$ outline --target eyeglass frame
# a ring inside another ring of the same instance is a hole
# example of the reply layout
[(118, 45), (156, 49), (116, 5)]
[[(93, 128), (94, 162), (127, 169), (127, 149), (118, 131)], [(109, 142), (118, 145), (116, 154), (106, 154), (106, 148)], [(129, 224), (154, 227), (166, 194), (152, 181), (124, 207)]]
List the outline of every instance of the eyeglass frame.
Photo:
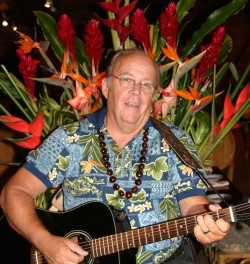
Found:
[[(133, 79), (129, 77), (118, 77), (112, 74), (111, 75), (111, 76), (119, 80), (120, 85), (124, 88), (128, 88), (133, 89), (136, 84), (138, 84), (140, 88), (140, 91), (143, 91), (147, 93), (153, 92), (155, 90), (155, 86), (151, 83), (148, 82), (146, 83), (137, 82)], [(133, 82), (133, 84), (132, 85), (128, 83), (128, 86), (126, 86), (122, 85), (122, 81), (126, 79), (129, 79), (131, 83), (132, 80)], [(151, 85), (151, 88), (150, 89), (146, 89), (146, 88), (145, 84), (147, 85)], [(143, 86), (145, 89), (142, 89)]]

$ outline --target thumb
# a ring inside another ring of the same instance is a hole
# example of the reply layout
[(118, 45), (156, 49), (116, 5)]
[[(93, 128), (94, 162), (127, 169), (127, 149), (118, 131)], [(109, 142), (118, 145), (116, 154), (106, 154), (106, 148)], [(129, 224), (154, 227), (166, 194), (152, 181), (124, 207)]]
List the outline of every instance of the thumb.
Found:
[(73, 242), (70, 246), (70, 249), (77, 254), (81, 256), (87, 256), (88, 254), (88, 252), (86, 251), (77, 244)]
[(209, 204), (209, 210), (213, 212), (215, 212), (221, 209), (222, 207), (218, 204)]

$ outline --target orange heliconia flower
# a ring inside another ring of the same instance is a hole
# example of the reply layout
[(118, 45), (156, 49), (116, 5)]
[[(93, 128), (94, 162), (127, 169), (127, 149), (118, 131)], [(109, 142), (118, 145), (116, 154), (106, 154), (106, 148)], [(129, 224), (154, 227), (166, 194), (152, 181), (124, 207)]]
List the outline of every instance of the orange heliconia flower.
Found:
[[(179, 96), (187, 100), (191, 100), (190, 101), (194, 100), (195, 102), (195, 103), (191, 109), (191, 112), (194, 113), (198, 111), (204, 107), (213, 100), (214, 96), (213, 95), (209, 95), (201, 98), (201, 92), (194, 88), (189, 86), (189, 88), (190, 92), (189, 92), (185, 90), (174, 90), (175, 93)], [(221, 92), (214, 95), (216, 97), (223, 92)]]
[(31, 52), (33, 48), (37, 48), (39, 49), (42, 42), (39, 43), (34, 41), (33, 39), (26, 35), (18, 31), (16, 31), (20, 36), (20, 40), (19, 40), (14, 43), (19, 44), (19, 48), (23, 50), (25, 54), (29, 53)]
[(162, 50), (164, 54), (168, 59), (178, 62), (180, 62), (180, 59), (177, 53), (173, 47), (166, 42), (166, 44), (167, 48), (161, 47)]
[(26, 121), (14, 116), (0, 116), (0, 120), (3, 124), (12, 129), (16, 131), (28, 134), (28, 137), (25, 138), (20, 140), (10, 140), (12, 141), (17, 145), (24, 148), (33, 149), (37, 147), (41, 142), (41, 138), (43, 125), (44, 121), (42, 112), (40, 112), (36, 118), (37, 119), (33, 120), (29, 125)]
[[(224, 101), (223, 115), (223, 119), (219, 126), (220, 126), (220, 129), (224, 128), (234, 115), (240, 108), (249, 96), (250, 94), (250, 86), (248, 85), (246, 85), (241, 91), (236, 101), (235, 106), (233, 104), (231, 100), (229, 95), (227, 94)], [(239, 126), (239, 125), (236, 124), (234, 127), (235, 128)], [(247, 112), (250, 110), (248, 109), (246, 112)]]

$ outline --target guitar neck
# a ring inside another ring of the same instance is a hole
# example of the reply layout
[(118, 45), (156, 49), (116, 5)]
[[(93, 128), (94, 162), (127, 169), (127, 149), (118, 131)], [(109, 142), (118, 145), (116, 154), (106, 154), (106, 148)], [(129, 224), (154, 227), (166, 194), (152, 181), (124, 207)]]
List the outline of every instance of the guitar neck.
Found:
[[(197, 221), (196, 222), (197, 215), (190, 216), (174, 220), (164, 222), (157, 224), (144, 227), (116, 234), (95, 239), (89, 241), (92, 250), (92, 254), (94, 258), (99, 257), (132, 248), (136, 248), (140, 246), (163, 240), (187, 234), (192, 232), (195, 225), (196, 225)], [(214, 220), (221, 218), (228, 222), (234, 222), (234, 218), (230, 207), (225, 209), (222, 209), (216, 212), (212, 212), (206, 213), (212, 216)]]

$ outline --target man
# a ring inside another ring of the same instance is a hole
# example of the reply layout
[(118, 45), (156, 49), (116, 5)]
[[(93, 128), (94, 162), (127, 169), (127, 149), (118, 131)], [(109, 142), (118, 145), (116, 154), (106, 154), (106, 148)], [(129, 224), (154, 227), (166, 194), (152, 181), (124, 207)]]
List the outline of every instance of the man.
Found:
[[(48, 263), (80, 263), (88, 253), (73, 241), (63, 237), (53, 235), (45, 228), (36, 215), (33, 201), (35, 197), (50, 187), (55, 187), (61, 184), (63, 189), (65, 210), (90, 201), (98, 201), (107, 203), (124, 212), (129, 219), (132, 228), (137, 228), (184, 216), (201, 213), (209, 203), (205, 195), (205, 188), (195, 172), (183, 164), (159, 133), (150, 120), (154, 92), (158, 85), (159, 75), (158, 68), (148, 55), (139, 50), (125, 50), (117, 53), (112, 59), (107, 71), (107, 77), (103, 80), (102, 91), (104, 96), (107, 100), (107, 108), (89, 116), (83, 121), (61, 127), (54, 132), (37, 150), (30, 153), (25, 164), (7, 184), (2, 193), (1, 204), (8, 220), (12, 227), (42, 252)], [(137, 263), (189, 263), (183, 254), (176, 258), (170, 257), (177, 254), (182, 238), (180, 236), (142, 246), (137, 254)], [(199, 215), (194, 230), (194, 235), (201, 244), (208, 245), (222, 239), (229, 231), (230, 225), (222, 219), (215, 221), (208, 215)], [(185, 133), (173, 126), (168, 126), (177, 137), (190, 139)], [(209, 205), (210, 212), (218, 210), (219, 206)]]

